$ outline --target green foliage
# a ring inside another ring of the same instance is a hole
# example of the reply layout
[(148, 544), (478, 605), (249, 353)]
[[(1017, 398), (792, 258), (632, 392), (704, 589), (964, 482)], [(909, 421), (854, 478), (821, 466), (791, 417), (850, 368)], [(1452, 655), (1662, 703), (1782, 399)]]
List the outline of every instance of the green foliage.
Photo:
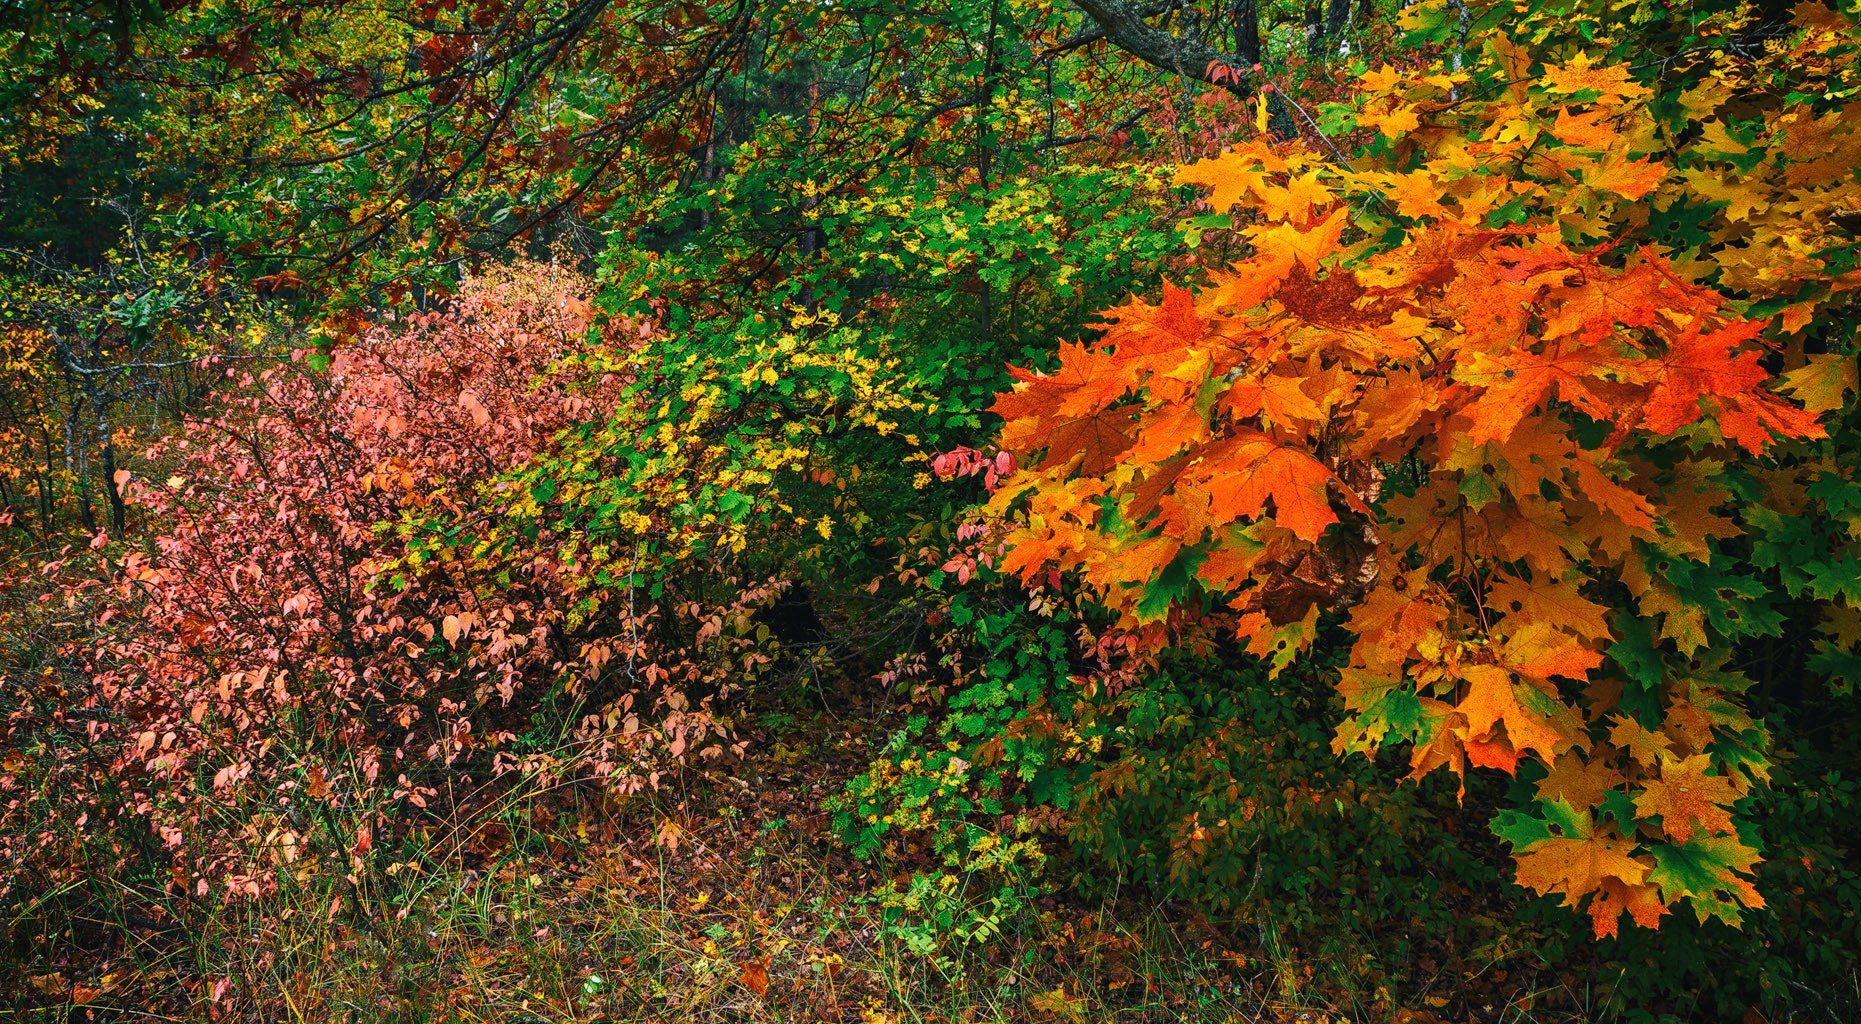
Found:
[[(1048, 620), (1007, 599), (1012, 590), (980, 579), (944, 598), (950, 628), (939, 637), (940, 667), (952, 674), (932, 708), (938, 715), (915, 714), (868, 771), (852, 781), (836, 815), (836, 826), (857, 852), (871, 854), (896, 832), (924, 837), (943, 866), (965, 872), (996, 871), (1009, 878), (1020, 864), (1044, 861), (1044, 850), (1024, 837), (1031, 821), (1015, 817), (1033, 808), (1065, 808), (1071, 804), (1074, 779), (1068, 756), (1079, 749), (1081, 737), (1065, 723), (1072, 710), (1070, 615), (1058, 611)], [(934, 593), (953, 580), (940, 571), (925, 581)], [(1010, 821), (1005, 830), (984, 823)]]
[(1500, 888), (1490, 842), (1480, 835), (1478, 809), (1456, 806), (1450, 786), (1399, 786), (1400, 765), (1334, 755), (1328, 723), (1341, 711), (1327, 681), (1325, 661), (1341, 658), (1344, 648), (1335, 639), (1269, 682), (1266, 667), (1246, 657), (1171, 655), (1136, 688), (1090, 702), (1080, 729), (1098, 753), (1081, 771), (1080, 789), (1069, 832), (1079, 883), (1090, 889), (1138, 885), (1165, 898), (1186, 899), (1228, 921), (1250, 925), (1280, 946), (1294, 946), (1348, 967), (1364, 990), (1375, 988), (1373, 975), (1409, 959), (1419, 947), (1454, 938), (1469, 947), (1503, 932), (1489, 914), (1468, 913), (1470, 892), (1484, 896)]
[[(1244, 916), (1277, 909), (1304, 929), (1349, 921), (1360, 927), (1405, 914), (1401, 909), (1439, 905), (1431, 888), (1450, 878), (1497, 876), (1452, 843), (1442, 844), (1436, 812), (1415, 788), (1395, 788), (1389, 768), (1359, 757), (1341, 761), (1332, 753), (1327, 720), (1337, 712), (1326, 686), (1326, 663), (1309, 658), (1269, 683), (1264, 668), (1232, 656), (1225, 658), (1173, 657), (1141, 686), (1099, 703), (1082, 732), (1103, 744), (1083, 789), (1071, 838), (1080, 854), (1103, 863), (1110, 877), (1140, 883)], [(1333, 645), (1320, 657), (1335, 660), (1342, 651)]]
[[(1117, 296), (1135, 270), (1154, 272), (1177, 247), (1159, 171), (1136, 167), (1092, 167), (1006, 155), (991, 161), (993, 174), (1018, 176), (984, 184), (844, 154), (838, 164), (797, 151), (790, 120), (770, 116), (751, 138), (723, 154), (710, 187), (667, 193), (654, 212), (660, 223), (701, 224), (668, 251), (618, 240), (602, 258), (600, 304), (609, 316), (636, 328), (639, 342), (563, 368), (565, 373), (615, 374), (631, 381), (633, 401), (606, 422), (588, 422), (516, 478), (516, 490), (534, 498), (513, 508), (522, 520), (583, 538), (610, 579), (678, 562), (689, 554), (721, 554), (774, 573), (798, 566), (816, 583), (857, 582), (878, 569), (872, 546), (898, 536), (901, 524), (934, 518), (947, 498), (928, 488), (928, 454), (977, 441), (987, 426), (983, 409), (1005, 381), (1009, 361), (1040, 357), (1045, 338), (1076, 331), (1094, 304)], [(859, 187), (831, 191), (794, 175), (799, 160), (821, 175), (855, 179)], [(786, 254), (800, 218), (803, 253)]]

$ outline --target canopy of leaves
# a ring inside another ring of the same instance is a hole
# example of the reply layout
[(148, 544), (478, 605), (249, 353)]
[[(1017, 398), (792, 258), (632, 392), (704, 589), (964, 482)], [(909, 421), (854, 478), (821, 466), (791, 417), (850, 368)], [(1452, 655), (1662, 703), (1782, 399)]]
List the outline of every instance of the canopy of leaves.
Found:
[[(1860, 279), (1825, 272), (1853, 258), (1851, 240), (1811, 221), (1725, 225), (1745, 242), (1732, 247), (1699, 216), (1691, 238), (1661, 228), (1649, 211), (1711, 210), (1712, 161), (1736, 155), (1757, 188), (1839, 205), (1851, 189), (1854, 107), (1821, 110), (1844, 90), (1777, 97), (1767, 143), (1673, 127), (1716, 115), (1739, 87), (1708, 50), (1672, 71), (1686, 84), (1656, 90), (1600, 52), (1556, 56), (1498, 37), (1482, 67), (1457, 75), (1372, 71), (1353, 105), (1328, 112), (1335, 125), (1376, 129), (1357, 165), (1263, 140), (1184, 170), (1178, 180), (1213, 186), (1214, 206), (1242, 205), (1232, 229), (1250, 252), (1193, 291), (1165, 284), (1161, 305), (1135, 301), (1110, 310), (1096, 339), (1063, 349), (1055, 371), (1025, 372), (993, 408), (1007, 421), (1001, 443), (1028, 466), (997, 490), (989, 511), (1012, 521), (1003, 567), (1031, 581), (1057, 568), (1076, 578), (1152, 646), (1190, 629), (1231, 631), (1278, 668), (1312, 644), (1320, 609), (1347, 608), (1355, 645), (1337, 683), (1349, 714), (1334, 743), (1341, 754), (1407, 742), (1413, 772), (1531, 766), (1541, 801), (1497, 826), (1516, 848), (1520, 883), (1589, 906), (1598, 935), (1614, 935), (1622, 910), (1649, 927), (1676, 901), (1729, 921), (1764, 901), (1745, 876), (1759, 855), (1736, 807), (1768, 775), (1767, 736), (1737, 698), (1752, 685), (1734, 656), (1742, 641), (1783, 631), (1783, 610), (1734, 545), (1773, 498), (1732, 484), (1771, 471), (1792, 447), (1827, 437), (1826, 400), (1802, 409), (1776, 392), (1799, 389), (1771, 367), (1806, 363), (1792, 335)], [(1807, 67), (1842, 74), (1825, 55), (1846, 24), (1808, 10), (1793, 44)], [(1826, 142), (1792, 146), (1794, 126), (1811, 124)], [(1834, 371), (1828, 360), (1808, 362), (1801, 379)], [(1766, 254), (1772, 244), (1795, 254), (1781, 267)]]

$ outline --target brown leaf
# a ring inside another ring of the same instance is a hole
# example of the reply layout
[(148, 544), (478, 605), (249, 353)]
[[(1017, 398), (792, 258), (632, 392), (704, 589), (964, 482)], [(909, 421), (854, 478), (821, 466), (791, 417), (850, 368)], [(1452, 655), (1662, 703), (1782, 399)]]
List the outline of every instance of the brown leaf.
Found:
[(750, 962), (742, 967), (739, 981), (760, 998), (766, 998), (769, 982), (767, 970), (769, 958), (765, 957)]

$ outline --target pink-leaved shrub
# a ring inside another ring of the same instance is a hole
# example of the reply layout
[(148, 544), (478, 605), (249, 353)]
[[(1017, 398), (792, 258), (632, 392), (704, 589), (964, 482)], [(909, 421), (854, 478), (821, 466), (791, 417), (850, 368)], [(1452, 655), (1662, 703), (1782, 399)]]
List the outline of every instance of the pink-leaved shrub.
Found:
[(306, 353), (244, 378), (218, 410), (148, 452), (149, 476), (123, 479), (144, 531), (124, 545), (98, 543), (109, 572), (61, 597), (86, 628), (44, 672), (58, 700), (13, 704), (0, 780), (0, 887), (41, 886), (62, 875), (95, 877), (105, 859), (157, 864), (171, 893), (254, 895), (315, 864), (355, 879), (385, 834), (423, 816), (436, 820), (501, 779), (584, 780), (623, 793), (653, 784), (670, 763), (728, 752), (732, 738), (714, 709), (762, 661), (749, 615), (774, 597), (768, 586), (733, 586), (727, 601), (650, 601), (627, 580), (594, 606), (582, 575), (556, 555), (575, 548), (545, 531), (516, 545), (478, 543), (507, 501), (505, 474), (543, 452), (555, 432), (616, 413), (627, 381), (564, 370), (560, 361), (592, 345), (635, 345), (651, 328), (630, 324), (591, 325), (586, 280), (551, 265), (525, 264), (469, 280), (441, 309), (385, 320), (320, 366)]

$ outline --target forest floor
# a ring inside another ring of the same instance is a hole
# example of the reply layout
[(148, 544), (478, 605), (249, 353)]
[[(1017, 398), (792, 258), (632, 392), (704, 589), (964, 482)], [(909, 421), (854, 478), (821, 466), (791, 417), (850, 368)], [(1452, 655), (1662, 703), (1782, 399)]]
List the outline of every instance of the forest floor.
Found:
[(969, 941), (886, 913), (893, 881), (923, 864), (857, 860), (832, 839), (827, 801), (870, 744), (865, 723), (822, 712), (810, 720), (769, 722), (731, 773), (687, 774), (644, 796), (590, 806), (585, 792), (512, 793), (447, 835), (429, 831), (399, 849), (382, 879), (346, 894), (312, 886), (173, 918), (79, 922), (57, 944), (0, 961), (0, 1021), (514, 1022), (870, 1022), (876, 1024), (983, 1022), (1402, 1022), (1566, 1020), (1531, 1013), (1534, 980), (1453, 963), (1398, 998), (1370, 965), (1327, 963), (1275, 945), (1263, 930), (1217, 924), (1144, 891), (1091, 901), (1056, 892), (1040, 895)]

